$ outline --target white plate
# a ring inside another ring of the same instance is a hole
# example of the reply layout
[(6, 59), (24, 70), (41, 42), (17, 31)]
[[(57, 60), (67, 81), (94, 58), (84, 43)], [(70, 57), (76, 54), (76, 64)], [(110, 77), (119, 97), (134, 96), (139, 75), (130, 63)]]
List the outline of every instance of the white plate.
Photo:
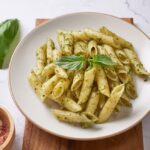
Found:
[(23, 114), (31, 121), (39, 127), (53, 134), (63, 137), (73, 139), (88, 140), (108, 137), (122, 132), (128, 129), (137, 123), (149, 112), (150, 108), (150, 82), (145, 82), (138, 78), (136, 78), (138, 97), (133, 103), (133, 109), (129, 110), (124, 108), (119, 114), (114, 116), (111, 120), (103, 124), (96, 125), (92, 128), (88, 129), (83, 129), (75, 126), (60, 122), (55, 118), (48, 107), (43, 104), (35, 94), (31, 88), (27, 80), (28, 74), (35, 65), (35, 52), (36, 48), (40, 46), (49, 36), (53, 38), (56, 43), (56, 38), (57, 30), (61, 29), (72, 30), (76, 30), (83, 29), (87, 27), (97, 29), (101, 26), (105, 26), (107, 27), (124, 38), (132, 42), (138, 54), (146, 69), (150, 70), (150, 42), (148, 38), (140, 31), (135, 27), (117, 18), (107, 15), (99, 13), (75, 13), (55, 18), (41, 26), (36, 28), (27, 35), (20, 43), (16, 49), (11, 61), (9, 73), (9, 80), (10, 90), (13, 98), (15, 102)]

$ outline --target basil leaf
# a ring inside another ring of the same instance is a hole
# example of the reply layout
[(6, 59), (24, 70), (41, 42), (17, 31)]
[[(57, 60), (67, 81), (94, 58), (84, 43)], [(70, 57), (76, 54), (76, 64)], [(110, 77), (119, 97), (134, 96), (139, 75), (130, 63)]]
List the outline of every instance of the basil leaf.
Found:
[(106, 66), (112, 66), (117, 64), (115, 63), (111, 60), (112, 59), (104, 55), (97, 55), (90, 59), (87, 60), (83, 57), (85, 56), (77, 55), (71, 55), (69, 56), (64, 56), (57, 60), (56, 60), (55, 64), (65, 69), (72, 70), (78, 70), (82, 69), (87, 61), (88, 61), (89, 65), (89, 67), (93, 67), (94, 63), (95, 64)]
[(98, 55), (94, 56), (91, 60), (90, 58), (89, 60), (91, 63), (105, 66), (111, 66), (116, 65), (116, 63), (112, 61), (113, 60), (109, 57), (105, 55)]
[(65, 69), (72, 70), (79, 70), (83, 68), (85, 64), (85, 62), (86, 62), (84, 57), (80, 55), (72, 55), (68, 56), (62, 56), (60, 59), (56, 60), (55, 64)]
[(16, 19), (9, 19), (5, 21), (0, 24), (0, 68), (6, 68), (9, 64), (10, 59), (13, 52), (15, 48), (19, 41), (20, 37), (20, 32), (19, 21)]

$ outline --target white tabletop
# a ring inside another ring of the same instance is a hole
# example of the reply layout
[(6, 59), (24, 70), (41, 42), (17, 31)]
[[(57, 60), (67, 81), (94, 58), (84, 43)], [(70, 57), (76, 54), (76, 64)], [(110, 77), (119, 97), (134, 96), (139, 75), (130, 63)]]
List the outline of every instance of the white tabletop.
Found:
[[(120, 17), (133, 17), (135, 24), (143, 30), (146, 34), (150, 36), (150, 0), (93, 0), (38, 0), (6, 0), (4, 1), (0, 0), (1, 3), (0, 8), (0, 22), (8, 18), (18, 18), (21, 22), (22, 34), (22, 38), (30, 31), (34, 28), (35, 24), (35, 18), (53, 18), (60, 15), (75, 12), (80, 12), (89, 11), (100, 12), (114, 15)], [(0, 70), (0, 105), (4, 105), (11, 113), (15, 121), (16, 131), (16, 136), (15, 141), (13, 145), (12, 150), (21, 150), (22, 146), (22, 142), (24, 129), (24, 118), (18, 110), (12, 100), (9, 92), (8, 85), (8, 70)], [(143, 126), (144, 144), (145, 150), (150, 150), (150, 114), (143, 119)]]

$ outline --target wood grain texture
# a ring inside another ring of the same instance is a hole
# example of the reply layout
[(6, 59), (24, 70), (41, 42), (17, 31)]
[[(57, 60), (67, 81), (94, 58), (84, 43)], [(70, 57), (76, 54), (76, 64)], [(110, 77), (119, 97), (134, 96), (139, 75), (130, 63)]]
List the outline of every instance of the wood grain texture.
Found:
[[(29, 121), (26, 118), (26, 123), (25, 127), (23, 143), (23, 150), (143, 150), (143, 142), (142, 127), (142, 123), (137, 124), (136, 126), (129, 130), (119, 135), (109, 138), (101, 140), (87, 141), (81, 141), (69, 140), (58, 137), (48, 133), (40, 129), (34, 125)], [(37, 19), (36, 22), (36, 26), (37, 26), (48, 21), (48, 19)], [(130, 23), (133, 23), (133, 19), (129, 18), (124, 18), (124, 20)]]

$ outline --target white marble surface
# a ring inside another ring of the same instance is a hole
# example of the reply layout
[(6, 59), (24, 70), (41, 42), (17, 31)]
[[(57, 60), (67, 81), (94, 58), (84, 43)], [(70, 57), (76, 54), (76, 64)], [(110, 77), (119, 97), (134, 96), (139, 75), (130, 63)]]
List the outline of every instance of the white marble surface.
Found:
[[(20, 19), (21, 23), (22, 31), (22, 38), (30, 31), (34, 28), (35, 18), (53, 18), (60, 15), (75, 12), (92, 11), (96, 12), (100, 12), (114, 15), (120, 17), (133, 17), (136, 25), (142, 29), (146, 33), (150, 36), (150, 0), (73, 0), (29, 0), (5, 0), (0, 0), (0, 22), (8, 18), (16, 18)], [(24, 127), (24, 118), (18, 110), (11, 99), (8, 87), (8, 70), (0, 70), (0, 105), (4, 105), (11, 113), (15, 121), (16, 131), (16, 138), (12, 148), (12, 150), (21, 150)], [(145, 150), (150, 150), (150, 114), (143, 119), (143, 124), (144, 144)]]

